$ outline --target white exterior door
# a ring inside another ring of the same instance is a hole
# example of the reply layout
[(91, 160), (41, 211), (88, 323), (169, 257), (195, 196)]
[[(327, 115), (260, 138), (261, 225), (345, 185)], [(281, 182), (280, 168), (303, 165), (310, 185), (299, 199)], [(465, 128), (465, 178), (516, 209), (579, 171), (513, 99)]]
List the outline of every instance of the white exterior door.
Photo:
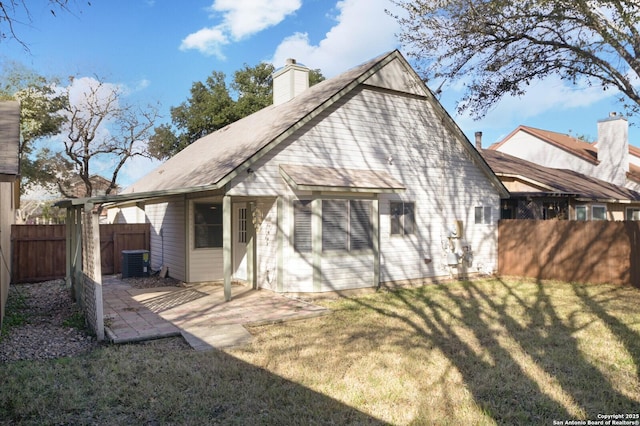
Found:
[(248, 220), (248, 210), (245, 203), (234, 204), (233, 211), (233, 227), (233, 240), (232, 244), (233, 250), (233, 263), (234, 271), (233, 275), (235, 279), (242, 280), (247, 280), (247, 240), (248, 236), (247, 232)]

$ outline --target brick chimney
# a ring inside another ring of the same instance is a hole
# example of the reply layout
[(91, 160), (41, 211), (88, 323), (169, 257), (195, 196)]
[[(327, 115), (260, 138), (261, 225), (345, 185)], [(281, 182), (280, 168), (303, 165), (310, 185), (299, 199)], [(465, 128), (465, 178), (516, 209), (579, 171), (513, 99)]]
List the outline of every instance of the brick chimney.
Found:
[(476, 131), (475, 134), (475, 145), (476, 149), (480, 152), (482, 151), (482, 139), (483, 133), (480, 131)]
[(619, 116), (613, 111), (607, 119), (599, 120), (597, 124), (598, 134), (597, 144), (599, 165), (598, 166), (598, 177), (603, 180), (607, 181), (620, 186), (625, 186), (627, 179), (626, 175), (629, 169), (628, 121), (623, 117)]
[(279, 105), (292, 99), (304, 91), (309, 88), (309, 68), (296, 63), (296, 59), (287, 59), (284, 67), (273, 73), (273, 101), (274, 105)]

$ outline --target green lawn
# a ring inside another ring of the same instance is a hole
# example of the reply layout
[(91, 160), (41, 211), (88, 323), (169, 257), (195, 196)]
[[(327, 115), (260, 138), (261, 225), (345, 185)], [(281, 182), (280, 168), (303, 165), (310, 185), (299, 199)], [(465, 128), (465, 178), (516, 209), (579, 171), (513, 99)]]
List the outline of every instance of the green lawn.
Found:
[(0, 421), (13, 424), (438, 424), (553, 424), (553, 420), (597, 419), (598, 414), (631, 414), (640, 412), (640, 289), (624, 287), (509, 280), (491, 280), (442, 284), (390, 292), (383, 291), (368, 296), (321, 302), (335, 311), (330, 315), (310, 320), (251, 328), (255, 338), (251, 346), (223, 352), (198, 353), (163, 343), (109, 346), (82, 357), (39, 362), (18, 362), (0, 366)]

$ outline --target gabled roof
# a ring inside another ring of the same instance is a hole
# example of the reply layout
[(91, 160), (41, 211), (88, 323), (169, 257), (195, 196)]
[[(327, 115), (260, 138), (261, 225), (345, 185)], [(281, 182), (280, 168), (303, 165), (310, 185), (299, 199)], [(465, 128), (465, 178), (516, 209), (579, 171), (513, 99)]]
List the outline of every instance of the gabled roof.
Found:
[[(463, 142), (463, 146), (476, 166), (482, 170), (503, 197), (508, 197), (508, 191), (464, 134), (397, 49), (379, 56), (342, 74), (313, 86), (287, 102), (269, 106), (198, 140), (117, 195), (68, 200), (58, 203), (62, 207), (84, 204), (137, 201), (174, 195), (223, 189), (225, 185), (242, 172), (249, 172), (252, 165), (281, 142), (361, 84), (394, 90), (378, 72), (393, 62), (392, 73), (401, 73), (403, 90), (411, 96), (417, 96), (429, 100), (443, 123), (456, 139)], [(391, 176), (369, 176), (377, 192), (391, 192), (402, 190), (402, 183), (393, 181)], [(332, 180), (329, 186), (333, 186), (337, 180), (350, 181), (355, 170), (343, 170), (331, 172), (325, 170)], [(369, 184), (356, 179), (354, 189), (370, 190)], [(306, 186), (300, 178), (295, 179), (287, 175), (292, 184)], [(295, 174), (294, 169), (288, 171)]]
[(499, 177), (510, 177), (530, 182), (547, 189), (546, 193), (560, 195), (571, 195), (592, 200), (607, 201), (627, 201), (640, 202), (640, 193), (580, 173), (565, 169), (548, 168), (498, 151), (487, 149), (482, 151), (483, 156), (489, 165)]
[(344, 73), (313, 86), (289, 101), (278, 105), (271, 105), (206, 136), (196, 141), (126, 189), (122, 193), (142, 192), (186, 188), (218, 189), (229, 179), (231, 174), (250, 160), (255, 160), (272, 145), (276, 144), (356, 86), (383, 66), (400, 55), (397, 50), (382, 55)]
[(544, 141), (561, 149), (584, 159), (594, 164), (598, 164), (597, 153), (597, 148), (592, 144), (573, 137), (566, 134), (520, 125), (501, 141), (491, 145), (488, 149), (493, 150), (497, 150), (517, 133), (521, 131), (527, 133)]
[(19, 162), (18, 155), (20, 139), (20, 103), (16, 101), (2, 101), (0, 104), (0, 175), (16, 176), (19, 175)]

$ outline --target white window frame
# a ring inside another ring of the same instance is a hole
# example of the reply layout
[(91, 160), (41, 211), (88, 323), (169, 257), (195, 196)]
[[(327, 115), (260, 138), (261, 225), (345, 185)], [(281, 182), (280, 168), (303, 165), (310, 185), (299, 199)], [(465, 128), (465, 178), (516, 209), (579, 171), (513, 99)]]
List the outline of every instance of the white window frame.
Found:
[[(410, 202), (400, 201), (390, 201), (389, 207), (390, 211), (389, 217), (390, 223), (390, 229), (389, 231), (390, 235), (400, 237), (415, 234), (416, 228), (416, 211), (415, 202), (411, 201)], [(398, 216), (397, 232), (394, 232), (394, 227), (393, 223), (394, 219), (394, 204), (401, 212)], [(408, 225), (406, 219), (408, 216), (412, 216), (412, 221)], [(409, 205), (411, 209), (410, 214), (406, 211)]]
[[(198, 201), (193, 203), (193, 230), (194, 234), (193, 247), (195, 250), (208, 249), (218, 249), (223, 247), (224, 235), (223, 220), (223, 207), (222, 203), (216, 202), (204, 202)], [(216, 214), (212, 214), (209, 210), (216, 210)]]
[(493, 210), (491, 206), (475, 206), (474, 211), (474, 223), (480, 225), (484, 224), (485, 225), (490, 225), (492, 222)]
[[(640, 207), (627, 207), (625, 211), (625, 220), (633, 221), (640, 220)], [(636, 219), (633, 218), (635, 212), (636, 214)], [(628, 213), (632, 212), (631, 215)]]
[[(591, 206), (591, 220), (607, 220), (607, 210), (606, 205), (596, 204), (595, 204)], [(603, 218), (595, 218), (595, 214), (594, 213), (595, 209), (601, 209), (599, 208), (603, 209)]]
[[(373, 233), (371, 216), (372, 212), (372, 205), (371, 200), (345, 199), (322, 199), (322, 252), (349, 252), (369, 250), (373, 249)], [(353, 247), (362, 244), (358, 239), (353, 238), (357, 228), (361, 223), (354, 223), (355, 203), (366, 203), (362, 205), (368, 208), (368, 223), (366, 224), (365, 235), (366, 243), (364, 247)], [(338, 217), (327, 216), (330, 209), (340, 205), (343, 202), (345, 206), (345, 210)], [(338, 229), (338, 232), (342, 234), (339, 239), (335, 238), (330, 238), (326, 231), (329, 229)], [(337, 203), (331, 208), (327, 203)], [(342, 219), (342, 223), (336, 222), (336, 219)], [(344, 243), (339, 245), (335, 243)]]
[[(578, 221), (585, 221), (589, 220), (589, 212), (588, 205), (581, 204), (583, 205), (577, 205), (574, 207), (575, 213), (575, 220)], [(579, 208), (580, 210), (584, 209), (584, 219), (578, 219), (578, 212)]]

